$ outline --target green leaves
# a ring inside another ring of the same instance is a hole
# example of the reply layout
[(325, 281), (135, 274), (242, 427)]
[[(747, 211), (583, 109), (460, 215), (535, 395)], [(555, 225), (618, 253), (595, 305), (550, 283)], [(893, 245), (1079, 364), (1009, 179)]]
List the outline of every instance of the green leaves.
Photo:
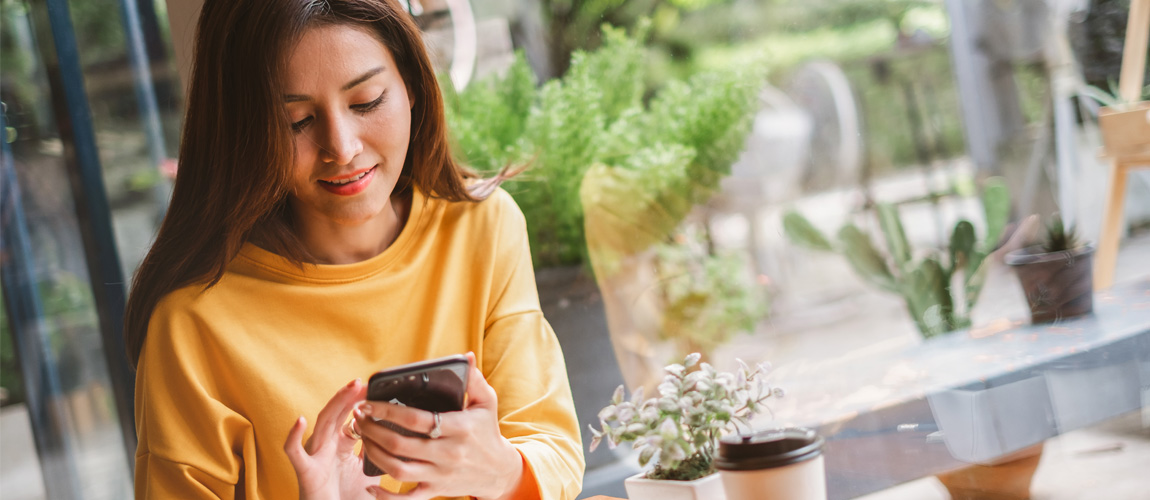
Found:
[(986, 180), (982, 197), (982, 201), (987, 227), (987, 233), (983, 241), (982, 250), (985, 254), (991, 253), (997, 246), (1010, 215), (1010, 195), (1004, 179), (1000, 177), (994, 177)]
[[(673, 339), (692, 347), (708, 352), (730, 339), (735, 333), (752, 331), (757, 323), (767, 312), (766, 302), (757, 284), (745, 270), (745, 264), (742, 255), (729, 253), (710, 254), (705, 244), (689, 231), (677, 234), (675, 242), (655, 246), (655, 266), (664, 307), (660, 328), (660, 336), (665, 339)], [(710, 370), (709, 365), (703, 363), (702, 370)]]
[[(965, 220), (958, 221), (945, 248), (913, 251), (908, 240), (896, 205), (880, 203), (876, 205), (876, 213), (885, 242), (885, 254), (874, 246), (870, 237), (849, 222), (839, 230), (837, 246), (832, 244), (807, 220), (792, 210), (784, 216), (784, 233), (795, 243), (813, 249), (841, 253), (865, 281), (884, 290), (903, 295), (908, 310), (923, 336), (928, 337), (970, 326), (969, 316), (976, 303), (986, 278), (987, 268), (983, 265), (989, 253), (995, 249), (1008, 220), (1010, 208), (1009, 193), (1002, 178), (987, 179), (981, 196), (987, 227), (986, 237), (979, 241), (973, 224)], [(960, 269), (963, 273), (962, 287), (952, 291), (952, 279)]]
[(884, 290), (894, 292), (899, 291), (895, 278), (887, 264), (886, 260), (873, 245), (869, 237), (851, 223), (842, 227), (838, 236), (843, 248), (843, 253), (854, 270), (867, 282)]
[(752, 370), (739, 359), (740, 368), (737, 373), (719, 372), (706, 363), (701, 363), (695, 371), (686, 371), (700, 359), (698, 353), (687, 356), (683, 363), (666, 366), (664, 382), (659, 386), (659, 396), (644, 400), (639, 390), (627, 401), (617, 392), (612, 403), (599, 412), (600, 429), (590, 426), (592, 435), (591, 452), (605, 439), (612, 448), (620, 443), (633, 442), (634, 449), (639, 450), (639, 464), (644, 467), (655, 464), (648, 477), (658, 479), (694, 480), (713, 471), (712, 462), (722, 433), (736, 430), (739, 425), (746, 425), (753, 416), (765, 408), (767, 399), (781, 397), (782, 391), (772, 387), (764, 380), (769, 368), (761, 364)]
[(832, 251), (833, 247), (824, 235), (807, 219), (797, 212), (792, 210), (784, 214), (783, 222), (785, 235), (794, 243), (811, 249), (823, 251)]
[(905, 234), (898, 211), (897, 206), (887, 203), (880, 203), (875, 207), (886, 242), (888, 251), (893, 259), (896, 266), (903, 274), (910, 271), (911, 255), (910, 247)]
[[(603, 27), (603, 46), (592, 52), (575, 52), (566, 76), (537, 87), (522, 53), (504, 76), (476, 83), (457, 95), (447, 91), (447, 114), (455, 152), (466, 165), (490, 171), (512, 164), (530, 164), (530, 170), (505, 184), (526, 215), (534, 263), (540, 267), (580, 263), (586, 254), (584, 212), (590, 202), (606, 212), (610, 219), (628, 227), (658, 221), (649, 231), (655, 235), (618, 250), (642, 250), (667, 236), (696, 203), (705, 202), (734, 162), (748, 133), (756, 93), (764, 78), (763, 71), (741, 70), (697, 75), (686, 82), (669, 82), (646, 107), (643, 102), (645, 41), (650, 23), (641, 23), (629, 37), (623, 29)], [(589, 169), (598, 172), (591, 187), (582, 186)]]
[(950, 252), (950, 263), (952, 272), (964, 266), (971, 261), (971, 257), (976, 243), (976, 237), (974, 227), (969, 221), (961, 220), (956, 225), (950, 240), (949, 250)]

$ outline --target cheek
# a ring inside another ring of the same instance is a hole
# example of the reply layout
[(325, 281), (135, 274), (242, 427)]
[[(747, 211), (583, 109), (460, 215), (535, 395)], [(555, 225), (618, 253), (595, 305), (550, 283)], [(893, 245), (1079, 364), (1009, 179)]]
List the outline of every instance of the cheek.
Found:
[(292, 178), (298, 180), (308, 180), (312, 172), (317, 152), (314, 142), (308, 139), (305, 134), (299, 134), (294, 137), (293, 143), (294, 149), (292, 171)]
[(407, 150), (411, 129), (411, 113), (404, 102), (388, 113), (382, 113), (373, 127), (379, 133), (371, 134), (375, 143), (389, 154), (404, 154)]

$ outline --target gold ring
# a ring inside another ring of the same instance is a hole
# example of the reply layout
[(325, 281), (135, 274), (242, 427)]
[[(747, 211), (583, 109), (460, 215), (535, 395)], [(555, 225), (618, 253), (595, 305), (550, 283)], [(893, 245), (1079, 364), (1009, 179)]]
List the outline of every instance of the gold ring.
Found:
[(362, 440), (362, 435), (355, 430), (355, 420), (353, 419), (347, 422), (343, 428), (343, 433), (347, 436), (354, 440)]

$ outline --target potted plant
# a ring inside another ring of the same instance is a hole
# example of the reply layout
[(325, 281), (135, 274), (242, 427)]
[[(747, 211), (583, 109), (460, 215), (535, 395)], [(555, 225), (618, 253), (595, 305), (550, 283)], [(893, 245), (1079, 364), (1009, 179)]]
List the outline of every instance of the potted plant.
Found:
[(1036, 324), (1053, 322), (1092, 313), (1093, 282), (1092, 265), (1093, 245), (1080, 242), (1073, 227), (1066, 227), (1059, 215), (1055, 214), (1052, 221), (1047, 227), (1045, 242), (1008, 253), (1004, 260), (1015, 269), (1030, 307), (1032, 323)]
[[(644, 330), (642, 342), (619, 342), (619, 338), (641, 330), (617, 327), (618, 320), (628, 315), (626, 300), (611, 302), (608, 298), (621, 296), (614, 283), (641, 288), (627, 278), (612, 280), (629, 266), (618, 266), (618, 258), (648, 251), (653, 245), (666, 241), (695, 205), (707, 199), (736, 160), (749, 129), (756, 95), (765, 75), (755, 67), (696, 74), (685, 81), (668, 81), (648, 92), (643, 42), (650, 23), (640, 23), (631, 36), (619, 28), (603, 27), (603, 46), (591, 52), (576, 52), (565, 75), (539, 86), (522, 54), (505, 73), (455, 92), (445, 80), (445, 106), (455, 153), (462, 162), (479, 170), (496, 171), (511, 165), (529, 165), (527, 170), (504, 185), (525, 214), (542, 305), (564, 348), (570, 366), (587, 366), (597, 374), (634, 367), (628, 345), (640, 345), (656, 336), (654, 329)], [(619, 356), (616, 368), (595, 365)], [(574, 387), (577, 408), (584, 392)], [(650, 357), (647, 352), (637, 348), (635, 358)], [(638, 383), (624, 374), (629, 387)], [(590, 263), (595, 276), (586, 272)], [(568, 318), (578, 324), (562, 324)]]
[(986, 259), (997, 246), (1008, 219), (1010, 204), (1008, 191), (1002, 178), (987, 179), (982, 195), (982, 202), (986, 224), (985, 236), (979, 238), (972, 223), (963, 219), (956, 223), (946, 249), (942, 250), (930, 249), (914, 251), (908, 242), (896, 204), (878, 203), (876, 209), (879, 225), (885, 240), (885, 254), (876, 247), (869, 236), (852, 223), (843, 224), (834, 243), (798, 212), (792, 211), (784, 215), (784, 231), (792, 242), (808, 248), (842, 254), (865, 281), (882, 289), (902, 296), (915, 323), (922, 336), (928, 338), (970, 326), (970, 314), (978, 299), (987, 273)]
[(782, 390), (770, 386), (764, 379), (769, 366), (761, 364), (752, 369), (739, 359), (740, 369), (735, 373), (719, 372), (707, 363), (699, 363), (700, 354), (694, 353), (685, 358), (684, 363), (666, 366), (664, 382), (658, 386), (659, 396), (644, 400), (642, 388), (637, 389), (625, 400), (623, 385), (617, 388), (609, 405), (599, 411), (600, 429), (590, 426), (593, 438), (589, 449), (593, 451), (604, 439), (611, 448), (630, 441), (638, 452), (639, 465), (649, 470), (625, 480), (625, 486), (630, 500), (721, 500), (725, 497), (721, 482), (713, 463), (721, 436), (741, 429), (750, 431), (750, 418), (765, 409), (768, 398), (782, 396)]

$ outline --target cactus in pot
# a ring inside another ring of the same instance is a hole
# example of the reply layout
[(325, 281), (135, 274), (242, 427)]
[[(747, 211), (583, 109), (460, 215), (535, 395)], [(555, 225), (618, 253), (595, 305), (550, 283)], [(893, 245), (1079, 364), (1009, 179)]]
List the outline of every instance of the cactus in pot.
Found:
[(988, 179), (981, 196), (986, 223), (986, 233), (979, 238), (972, 223), (964, 219), (955, 224), (946, 250), (930, 249), (914, 252), (908, 241), (896, 205), (885, 203), (876, 204), (876, 212), (885, 245), (880, 251), (869, 236), (849, 221), (839, 229), (835, 242), (823, 234), (798, 212), (790, 211), (784, 217), (784, 231), (792, 242), (811, 249), (838, 253), (844, 256), (862, 279), (883, 290), (901, 295), (920, 333), (927, 338), (970, 326), (970, 313), (977, 301), (986, 278), (988, 256), (995, 249), (1007, 222), (1010, 208), (1009, 192), (1001, 178)]
[(1048, 226), (1044, 243), (1019, 249), (1006, 254), (1004, 262), (1015, 269), (1030, 309), (1032, 324), (1051, 323), (1089, 314), (1093, 311), (1093, 258), (1094, 248), (1091, 244), (1080, 241), (1074, 227), (1065, 225), (1060, 215), (1055, 214), (1052, 221)]

